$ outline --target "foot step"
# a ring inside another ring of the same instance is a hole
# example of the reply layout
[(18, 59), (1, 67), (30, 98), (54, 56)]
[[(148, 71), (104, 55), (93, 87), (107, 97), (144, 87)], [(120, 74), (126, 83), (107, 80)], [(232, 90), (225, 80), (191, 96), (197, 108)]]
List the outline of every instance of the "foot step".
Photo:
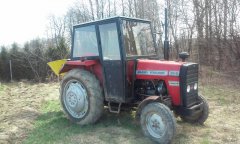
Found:
[(113, 113), (119, 114), (121, 109), (121, 104), (123, 103), (118, 103), (118, 107), (117, 108), (112, 106), (111, 107), (111, 103), (109, 100), (108, 105), (108, 107), (110, 112)]

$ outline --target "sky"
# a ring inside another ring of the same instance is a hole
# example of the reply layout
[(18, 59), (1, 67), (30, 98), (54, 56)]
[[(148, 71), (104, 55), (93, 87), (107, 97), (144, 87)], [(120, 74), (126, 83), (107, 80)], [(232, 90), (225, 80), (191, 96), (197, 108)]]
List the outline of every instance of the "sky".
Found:
[(46, 29), (48, 22), (48, 17), (52, 14), (59, 16), (64, 15), (68, 8), (73, 5), (74, 0), (0, 0), (0, 46), (3, 45), (8, 46), (15, 42), (21, 45), (25, 42), (33, 39), (38, 37), (43, 38), (46, 34)]

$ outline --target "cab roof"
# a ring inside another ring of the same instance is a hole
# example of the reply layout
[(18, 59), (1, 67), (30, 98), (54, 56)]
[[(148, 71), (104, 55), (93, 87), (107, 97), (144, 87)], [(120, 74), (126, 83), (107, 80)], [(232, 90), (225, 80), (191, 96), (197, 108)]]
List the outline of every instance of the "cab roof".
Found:
[(111, 22), (115, 21), (126, 20), (140, 22), (151, 23), (151, 21), (143, 19), (138, 18), (134, 18), (122, 16), (114, 16), (116, 17), (112, 17), (99, 20), (87, 22), (86, 23), (82, 23), (72, 26), (75, 27), (80, 27), (90, 25), (94, 25), (98, 24)]

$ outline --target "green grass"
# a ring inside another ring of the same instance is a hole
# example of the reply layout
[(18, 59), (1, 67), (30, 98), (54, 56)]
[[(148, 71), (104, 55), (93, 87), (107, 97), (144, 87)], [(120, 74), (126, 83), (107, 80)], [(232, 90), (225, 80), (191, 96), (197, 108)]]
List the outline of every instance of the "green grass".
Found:
[(203, 140), (199, 143), (202, 144), (210, 144), (210, 142), (208, 138), (209, 137), (205, 137), (201, 139)]
[[(116, 137), (114, 140), (112, 133), (114, 134), (114, 131), (107, 133), (108, 128), (112, 129), (113, 127), (118, 128), (125, 129), (131, 132), (136, 134), (135, 136), (139, 135), (140, 131), (140, 127), (134, 122), (134, 118), (132, 113), (128, 113), (124, 112), (119, 115), (107, 113), (106, 111), (98, 123), (93, 125), (81, 126), (71, 123), (64, 115), (61, 109), (58, 101), (49, 101), (44, 104), (41, 110), (43, 114), (39, 116), (35, 122), (33, 130), (29, 131), (28, 137), (24, 141), (23, 143), (28, 144), (57, 143), (61, 142), (62, 143), (69, 143), (69, 140), (76, 135), (86, 134), (87, 133), (91, 134), (99, 130), (104, 129), (103, 134), (97, 135), (99, 139), (103, 142), (110, 143), (116, 143)], [(127, 138), (128, 134), (125, 135)]]
[[(81, 126), (70, 122), (65, 116), (62, 111), (58, 100), (52, 101), (45, 102), (40, 110), (42, 114), (36, 119), (34, 126), (32, 130), (28, 131), (28, 136), (23, 142), (24, 144), (61, 143), (109, 143), (113, 144), (118, 143), (138, 144), (153, 143), (145, 137), (144, 137), (141, 131), (140, 125), (136, 124), (134, 117), (134, 112), (122, 112), (118, 115), (109, 113), (106, 108), (102, 117), (99, 122), (93, 125)], [(215, 123), (216, 119), (211, 113), (218, 112), (218, 107), (220, 106), (224, 108), (223, 113), (228, 107), (228, 105), (240, 103), (239, 95), (240, 91), (236, 89), (232, 88), (227, 88), (223, 86), (213, 85), (204, 85), (204, 88), (201, 84), (199, 92), (205, 96), (211, 105), (210, 106), (210, 116), (207, 121), (205, 126), (193, 125), (182, 122), (179, 117), (178, 120), (177, 134), (175, 138), (173, 143), (187, 144), (194, 143), (206, 144), (213, 143), (219, 139), (221, 139), (220, 142), (223, 142), (222, 137), (215, 138), (216, 129), (219, 134), (224, 130)], [(227, 112), (224, 117), (228, 117)], [(214, 136), (215, 141), (211, 140)], [(223, 117), (223, 122), (225, 119)]]
[(220, 105), (229, 105), (233, 103), (238, 103), (240, 101), (240, 97), (239, 96), (240, 92), (239, 89), (231, 88), (227, 88), (223, 86), (206, 85), (203, 87), (204, 86), (200, 87), (200, 88), (199, 92), (205, 96), (206, 98), (211, 99), (211, 100), (216, 102)]
[(213, 142), (210, 141), (210, 137), (209, 136), (211, 132), (209, 130), (205, 131), (205, 133), (203, 135), (201, 141), (200, 139), (200, 144), (209, 144)]
[(4, 85), (0, 83), (0, 91), (3, 91), (4, 87)]

